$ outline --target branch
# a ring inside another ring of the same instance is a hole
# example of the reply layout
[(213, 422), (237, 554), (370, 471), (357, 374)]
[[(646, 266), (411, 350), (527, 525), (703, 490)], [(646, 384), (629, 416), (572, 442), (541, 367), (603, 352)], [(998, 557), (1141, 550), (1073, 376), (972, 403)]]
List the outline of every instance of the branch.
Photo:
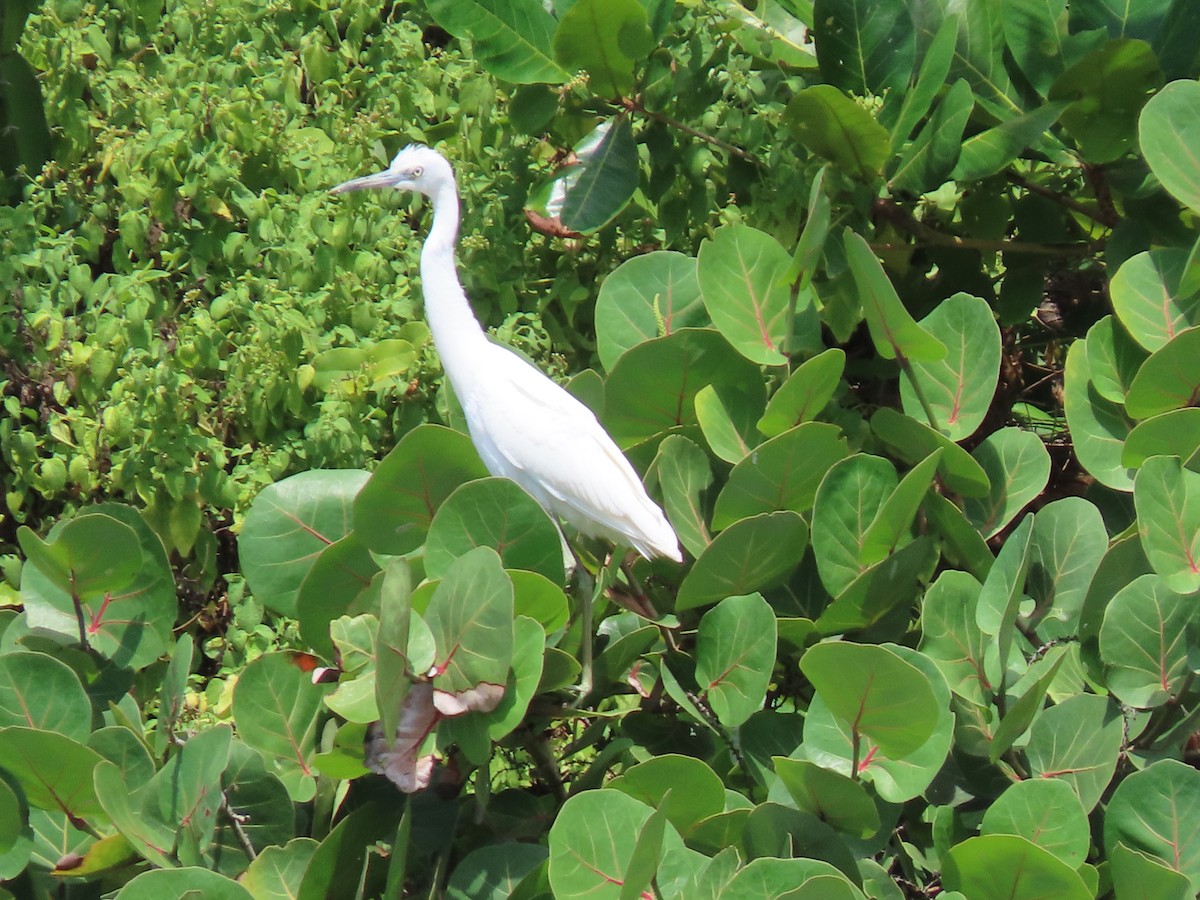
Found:
[(638, 113), (682, 131), (761, 167), (762, 163), (754, 154), (726, 142), (714, 136), (698, 130), (675, 119), (663, 113), (647, 109), (639, 100), (624, 97), (619, 100), (620, 105), (628, 111)]
[[(901, 230), (917, 238), (920, 245), (949, 247), (986, 252), (1018, 253), (1047, 256), (1085, 256), (1093, 253), (1102, 246), (1102, 242), (1077, 242), (1062, 244), (1050, 244), (1016, 241), (1001, 241), (963, 237), (937, 231), (920, 222), (907, 210), (891, 199), (877, 199), (872, 206), (876, 215), (887, 220)], [(871, 243), (872, 249), (878, 252), (911, 250), (912, 244)]]
[[(1110, 200), (1107, 205), (1101, 202), (1098, 208), (1081, 202), (1067, 195), (1031, 181), (1015, 172), (1008, 172), (1007, 179), (1010, 183), (1029, 192), (1049, 199), (1106, 227), (1111, 228), (1117, 224), (1118, 218)], [(1100, 192), (1096, 191), (1098, 198)]]

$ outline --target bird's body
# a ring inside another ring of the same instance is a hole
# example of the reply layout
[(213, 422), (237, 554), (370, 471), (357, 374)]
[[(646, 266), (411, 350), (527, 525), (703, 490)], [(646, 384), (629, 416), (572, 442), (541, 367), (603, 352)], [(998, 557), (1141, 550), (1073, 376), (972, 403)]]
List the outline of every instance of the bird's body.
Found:
[(386, 171), (338, 185), (335, 192), (386, 186), (417, 191), (431, 198), (435, 216), (421, 254), (421, 275), (427, 320), (444, 369), (461, 404), (474, 445), (490, 473), (515, 481), (549, 512), (584, 533), (630, 546), (647, 559), (660, 556), (682, 561), (678, 539), (659, 507), (650, 499), (633, 468), (587, 406), (511, 350), (490, 341), (473, 314), (457, 274), (454, 257), (459, 221), (459, 200), (451, 166), (439, 153), (421, 145), (402, 149)]

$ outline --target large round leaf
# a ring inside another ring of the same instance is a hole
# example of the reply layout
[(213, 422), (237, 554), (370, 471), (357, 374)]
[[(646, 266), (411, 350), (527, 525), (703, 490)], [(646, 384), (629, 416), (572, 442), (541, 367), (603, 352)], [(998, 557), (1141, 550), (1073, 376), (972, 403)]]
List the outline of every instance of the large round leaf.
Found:
[(787, 251), (770, 235), (745, 225), (726, 225), (715, 232), (712, 239), (702, 244), (698, 256), (698, 276), (705, 307), (714, 324), (736, 349), (752, 361), (764, 365), (779, 365), (787, 361), (781, 350), (787, 340), (788, 312), (791, 291), (780, 279), (791, 263)]
[(1200, 366), (1196, 365), (1200, 353), (1200, 326), (1181, 331), (1165, 345), (1154, 352), (1141, 366), (1133, 380), (1126, 399), (1127, 412), (1132, 418), (1143, 419), (1179, 408), (1192, 406), (1200, 400)]
[(302, 635), (312, 649), (331, 660), (333, 651), (329, 636), (329, 624), (338, 617), (376, 611), (379, 603), (379, 567), (357, 531), (352, 531), (322, 550), (302, 581), (297, 595), (296, 612)]
[(104, 812), (96, 796), (92, 774), (96, 766), (103, 761), (97, 753), (82, 744), (56, 733), (27, 727), (13, 726), (0, 729), (0, 765), (20, 786), (29, 805), (44, 810), (62, 812), (68, 816), (86, 820), (98, 819), (103, 822)]
[(462, 483), (489, 475), (467, 435), (438, 425), (422, 425), (409, 432), (383, 460), (354, 499), (353, 513), (355, 529), (364, 544), (377, 553), (400, 555), (416, 549), (424, 541), (431, 522), (440, 504)]
[(1100, 657), (1106, 667), (1106, 685), (1121, 701), (1136, 708), (1146, 708), (1158, 706), (1170, 700), (1191, 676), (1194, 663), (1195, 648), (1200, 641), (1200, 622), (1194, 613), (1200, 594), (1184, 596), (1170, 589), (1166, 580), (1159, 575), (1143, 575), (1119, 591), (1109, 603), (1100, 632)]
[(517, 83), (558, 83), (567, 79), (568, 73), (551, 57), (551, 48), (556, 24), (554, 18), (538, 0), (500, 0), (496, 3), (477, 0), (433, 0), (429, 4), (429, 12), (439, 24), (453, 35), (470, 38), (474, 57), (483, 67), (500, 79)]
[(783, 385), (772, 395), (762, 416), (757, 423), (758, 430), (769, 437), (774, 437), (817, 416), (832, 397), (842, 376), (845, 364), (845, 352), (838, 348), (831, 348), (805, 362), (794, 370)]
[(1075, 634), (1079, 616), (1089, 586), (1108, 545), (1108, 537), (1101, 514), (1096, 506), (1083, 498), (1067, 497), (1045, 505), (1034, 516), (1026, 590), (1036, 603), (1032, 619), (1039, 623), (1039, 633), (1046, 639)]
[(596, 301), (595, 320), (598, 353), (603, 366), (610, 372), (623, 352), (643, 342), (668, 335), (683, 327), (707, 325), (708, 321), (701, 299), (696, 259), (674, 251), (655, 251), (627, 260), (604, 279)]
[(893, 466), (888, 460), (867, 454), (858, 454), (837, 462), (831, 467), (817, 490), (813, 512), (813, 550), (823, 586), (835, 598), (870, 567), (863, 560), (863, 547), (868, 533), (899, 481)]
[(1107, 698), (1089, 694), (1078, 694), (1046, 710), (1033, 722), (1026, 750), (1032, 776), (1042, 778), (1058, 778), (1067, 782), (1076, 792), (1085, 810), (1091, 811), (1112, 779), (1124, 737), (1122, 716), (1116, 705)]
[(703, 615), (698, 630), (696, 648), (696, 678), (702, 692), (706, 692), (708, 702), (720, 722), (730, 729), (739, 726), (755, 712), (762, 708), (773, 670), (776, 654), (777, 633), (775, 613), (759, 593), (727, 597)]
[(562, 583), (564, 572), (561, 538), (557, 528), (542, 507), (516, 483), (506, 478), (486, 478), (464, 484), (448, 497), (435, 514), (426, 543), (426, 571), (431, 578), (441, 578), (457, 558), (478, 547), (490, 547), (498, 553), (505, 567), (536, 572), (558, 584)]
[(1189, 593), (1200, 590), (1200, 473), (1183, 468), (1177, 457), (1159, 456), (1148, 459), (1137, 473), (1134, 492), (1139, 534), (1148, 560), (1170, 589), (1180, 593)]
[(597, 96), (612, 97), (627, 94), (633, 86), (633, 71), (638, 58), (651, 50), (653, 40), (645, 10), (637, 0), (578, 0), (564, 13), (555, 33), (553, 45), (556, 60), (570, 71), (585, 69), (590, 74), (589, 87)]
[(1134, 425), (1122, 407), (1105, 399), (1092, 386), (1085, 344), (1076, 340), (1068, 352), (1064, 370), (1064, 409), (1078, 459), (1085, 469), (1105, 486), (1126, 492), (1132, 488), (1132, 474), (1122, 462), (1122, 446)]
[(1200, 324), (1200, 294), (1187, 291), (1182, 286), (1187, 269), (1188, 251), (1177, 248), (1158, 248), (1135, 255), (1124, 262), (1113, 276), (1110, 287), (1114, 311), (1131, 336), (1147, 351), (1156, 351), (1186, 328)]
[(547, 859), (548, 851), (540, 845), (514, 842), (481, 846), (466, 855), (455, 868), (446, 887), (445, 897), (449, 900), (507, 900), (522, 880)]
[(1176, 456), (1183, 460), (1189, 460), (1200, 455), (1200, 408), (1186, 408), (1171, 411), (1139, 423), (1129, 434), (1122, 451), (1121, 464), (1134, 468), (1139, 467), (1152, 456)]
[(175, 869), (159, 869), (143, 872), (125, 885), (115, 896), (120, 900), (160, 900), (165, 897), (186, 897), (195, 896), (213, 900), (253, 900), (250, 892), (236, 881), (205, 868), (195, 867), (186, 867)]
[(1140, 145), (1146, 161), (1163, 186), (1179, 201), (1194, 210), (1200, 212), (1200, 164), (1195, 157), (1195, 148), (1200, 145), (1200, 84), (1194, 81), (1182, 80), (1170, 83), (1151, 99), (1142, 110), (1138, 125)]
[(1131, 775), (1121, 782), (1108, 805), (1104, 822), (1104, 845), (1111, 853), (1119, 843), (1157, 858), (1188, 877), (1195, 892), (1200, 892), (1200, 774), (1192, 767), (1174, 760), (1163, 760)]
[(64, 663), (44, 653), (17, 652), (0, 655), (0, 727), (15, 725), (56, 732), (81, 743), (87, 740), (92, 724), (92, 705), (76, 673)]
[(549, 878), (555, 897), (564, 900), (620, 900), (627, 870), (637, 849), (639, 832), (655, 812), (652, 808), (622, 792), (613, 790), (591, 790), (572, 796), (560, 809), (549, 834)]
[(1087, 817), (1077, 796), (1066, 782), (1052, 779), (1030, 779), (1010, 785), (986, 811), (981, 827), (981, 834), (1009, 834), (1024, 837), (1055, 856), (1071, 868), (1076, 869), (1085, 861), (1091, 838)]
[(911, 365), (911, 377), (907, 371), (901, 376), (901, 395), (905, 413), (916, 419), (924, 418), (924, 411), (917, 394), (918, 387), (935, 415), (939, 429), (952, 440), (960, 441), (969, 436), (980, 426), (989, 408), (998, 382), (1001, 351), (1000, 333), (990, 306), (983, 299), (963, 293), (957, 293), (944, 300), (920, 322), (921, 327), (939, 336), (947, 348), (947, 355), (939, 360), (915, 360)]
[(801, 670), (838, 718), (850, 725), (852, 732), (864, 735), (890, 757), (902, 757), (920, 748), (933, 733), (939, 717), (939, 706), (929, 679), (925, 674), (893, 652), (882, 647), (835, 641), (816, 645), (807, 651), (800, 663)]
[(945, 863), (944, 882), (947, 889), (960, 891), (972, 900), (1039, 900), (1050, 897), (1060, 900), (1090, 900), (1093, 896), (1075, 870), (1049, 852), (1023, 837), (1005, 834), (994, 834), (970, 839), (951, 848)]
[(704, 819), (721, 813), (725, 808), (725, 788), (710, 766), (695, 758), (674, 754), (666, 754), (645, 761), (630, 768), (606, 786), (623, 792), (651, 806), (662, 809), (671, 825), (683, 835)]
[(247, 515), (238, 541), (239, 555), (243, 571), (256, 598), (266, 606), (282, 614), (295, 617), (300, 586), (320, 552), (346, 535), (352, 528), (351, 511), (354, 498), (370, 476), (362, 470), (314, 470), (297, 474), (267, 487), (255, 498)]
[(987, 497), (966, 499), (963, 512), (985, 539), (994, 536), (1013, 520), (1023, 508), (1040, 494), (1049, 480), (1051, 460), (1043, 442), (1035, 433), (1014, 427), (994, 431), (971, 453), (987, 474), (991, 487)]

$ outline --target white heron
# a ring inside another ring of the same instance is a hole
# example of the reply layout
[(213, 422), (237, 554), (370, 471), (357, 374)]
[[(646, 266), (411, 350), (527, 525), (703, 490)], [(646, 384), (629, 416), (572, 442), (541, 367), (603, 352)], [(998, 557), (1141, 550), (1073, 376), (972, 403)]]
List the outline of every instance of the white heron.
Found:
[[(438, 152), (419, 144), (401, 149), (386, 170), (339, 184), (332, 193), (385, 188), (419, 192), (432, 200), (433, 220), (419, 260), (427, 322), (444, 369), (462, 406), (474, 446), (490, 473), (515, 481), (549, 513), (587, 535), (631, 547), (648, 560), (659, 556), (682, 562), (679, 540), (660, 508), (650, 498), (636, 472), (588, 407), (513, 351), (489, 340), (473, 313), (459, 279), (454, 258), (460, 218), (458, 192), (451, 164)], [(590, 627), (590, 610), (584, 610), (584, 627)], [(585, 656), (590, 648), (590, 635), (585, 635)]]

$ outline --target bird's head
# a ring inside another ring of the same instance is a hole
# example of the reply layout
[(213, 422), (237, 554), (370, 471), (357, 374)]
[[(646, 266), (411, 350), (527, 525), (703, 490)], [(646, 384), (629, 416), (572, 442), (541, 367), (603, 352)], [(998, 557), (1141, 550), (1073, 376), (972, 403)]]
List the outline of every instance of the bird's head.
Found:
[(417, 192), (432, 197), (438, 189), (448, 184), (453, 185), (453, 172), (449, 163), (440, 153), (426, 146), (413, 144), (406, 147), (397, 154), (388, 168), (382, 172), (353, 179), (334, 187), (331, 192), (335, 194), (365, 189), (388, 188)]

